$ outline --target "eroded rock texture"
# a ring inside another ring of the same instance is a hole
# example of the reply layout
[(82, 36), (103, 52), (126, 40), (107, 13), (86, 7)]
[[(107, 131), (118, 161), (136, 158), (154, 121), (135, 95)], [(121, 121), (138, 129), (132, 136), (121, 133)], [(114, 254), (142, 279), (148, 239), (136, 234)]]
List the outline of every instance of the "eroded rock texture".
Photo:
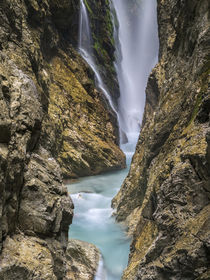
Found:
[(73, 205), (66, 188), (63, 184), (63, 177), (69, 178), (93, 174), (125, 166), (125, 158), (118, 146), (118, 130), (115, 114), (103, 106), (101, 95), (95, 88), (93, 73), (74, 49), (78, 32), (78, 25), (79, 1), (70, 1), (2, 0), (0, 4), (0, 255), (0, 279), (65, 279), (67, 270), (66, 250), (68, 239), (68, 231), (73, 215)]
[(133, 237), (128, 267), (124, 272), (123, 279), (129, 280), (136, 279), (147, 280), (145, 279), (165, 280), (210, 279), (209, 257), (210, 253), (210, 161), (209, 153), (210, 147), (210, 94), (208, 86), (209, 64), (209, 1), (203, 0), (197, 1), (159, 0), (158, 5), (158, 15), (160, 46), (159, 62), (150, 75), (147, 88), (147, 97), (143, 125), (135, 154), (133, 158), (130, 171), (120, 191), (113, 201), (113, 205), (116, 209), (117, 220), (126, 222)]
[(67, 280), (93, 280), (97, 271), (98, 266), (100, 258), (100, 253), (98, 249), (92, 244), (82, 241), (78, 240), (70, 239), (68, 244), (67, 251), (67, 258), (68, 262), (67, 269)]
[[(40, 97), (34, 82), (30, 77), (17, 67), (15, 63), (4, 54), (1, 54), (1, 64), (0, 68), (1, 82), (1, 102), (2, 106), (0, 127), (4, 127), (1, 131), (0, 157), (1, 161), (1, 177), (0, 190), (1, 194), (0, 233), (1, 254), (0, 265), (0, 279), (63, 279), (65, 272), (65, 256), (64, 254), (68, 239), (68, 229), (72, 219), (73, 213), (73, 205), (65, 187), (62, 182), (61, 172), (60, 167), (49, 151), (45, 150), (39, 141), (40, 137), (40, 131), (43, 114)], [(50, 271), (47, 270), (49, 265)]]

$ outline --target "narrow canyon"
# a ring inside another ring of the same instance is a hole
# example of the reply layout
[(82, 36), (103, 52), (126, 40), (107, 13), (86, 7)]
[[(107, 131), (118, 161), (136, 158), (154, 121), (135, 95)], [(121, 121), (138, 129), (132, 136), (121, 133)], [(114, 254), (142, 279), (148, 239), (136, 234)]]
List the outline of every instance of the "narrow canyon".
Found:
[(210, 4), (207, 0), (25, 0), (1, 0), (0, 7), (0, 280), (210, 280), (210, 93), (209, 89), (210, 47)]

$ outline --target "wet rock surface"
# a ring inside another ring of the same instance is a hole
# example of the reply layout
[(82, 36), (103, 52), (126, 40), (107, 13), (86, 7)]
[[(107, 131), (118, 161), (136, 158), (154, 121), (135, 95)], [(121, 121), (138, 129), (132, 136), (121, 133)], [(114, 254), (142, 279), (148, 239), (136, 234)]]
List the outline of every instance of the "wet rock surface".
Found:
[(209, 264), (209, 242), (210, 230), (209, 211), (210, 199), (209, 192), (210, 184), (209, 161), (209, 150), (210, 112), (209, 101), (210, 95), (208, 85), (209, 66), (208, 49), (209, 28), (208, 24), (209, 12), (209, 1), (173, 1), (158, 1), (158, 16), (160, 45), (159, 62), (153, 70), (150, 76), (146, 92), (147, 98), (142, 129), (135, 154), (133, 158), (130, 171), (120, 191), (113, 200), (113, 205), (116, 209), (116, 217), (118, 221), (123, 221), (128, 225), (128, 229), (133, 238), (128, 266), (124, 273), (122, 279), (178, 279), (209, 279), (210, 275)]
[(87, 65), (82, 61), (84, 69), (76, 69), (76, 75), (73, 72), (74, 67), (78, 67), (65, 53), (61, 51), (58, 57), (53, 58), (49, 67), (51, 84), (49, 86), (49, 101), (48, 114), (43, 122), (42, 137), (42, 142), (45, 147), (51, 150), (55, 158), (57, 158), (61, 166), (62, 172), (65, 178), (70, 178), (97, 174), (103, 172), (121, 168), (125, 166), (125, 158), (118, 146), (118, 127), (115, 113), (107, 111), (101, 102), (100, 93), (95, 89), (86, 75)]
[[(73, 216), (73, 205), (65, 187), (62, 183), (61, 171), (59, 165), (49, 152), (42, 148), (39, 141), (40, 137), (40, 130), (43, 114), (41, 103), (41, 99), (34, 83), (30, 76), (22, 72), (12, 60), (2, 54), (1, 59), (2, 63), (0, 68), (2, 81), (1, 101), (4, 109), (2, 116), (7, 116), (10, 124), (8, 129), (10, 136), (7, 142), (1, 144), (0, 148), (1, 154), (1, 222), (0, 227), (1, 235), (1, 246), (0, 279), (61, 279), (65, 273), (64, 266), (60, 265), (65, 261), (65, 250), (67, 243), (68, 228)], [(5, 91), (9, 95), (9, 99), (4, 96)]]

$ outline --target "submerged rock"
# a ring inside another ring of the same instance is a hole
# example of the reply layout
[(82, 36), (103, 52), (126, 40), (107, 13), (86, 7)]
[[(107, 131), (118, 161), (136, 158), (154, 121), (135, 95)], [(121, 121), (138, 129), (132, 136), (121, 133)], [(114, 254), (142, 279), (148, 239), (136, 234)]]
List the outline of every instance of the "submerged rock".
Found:
[(160, 46), (159, 62), (153, 70), (149, 79), (146, 92), (146, 102), (143, 125), (128, 177), (126, 178), (120, 191), (113, 200), (113, 205), (116, 209), (117, 220), (126, 222), (129, 232), (133, 237), (128, 267), (125, 271), (122, 279), (130, 280), (135, 279), (171, 279), (175, 280), (188, 279), (209, 279), (210, 274), (209, 265), (209, 247), (210, 225), (209, 219), (210, 207), (210, 198), (209, 194), (210, 182), (209, 142), (210, 126), (209, 90), (208, 85), (209, 65), (208, 50), (209, 27), (208, 23), (209, 13), (209, 1), (186, 1), (182, 2), (174, 0), (172, 1), (158, 1), (158, 15)]

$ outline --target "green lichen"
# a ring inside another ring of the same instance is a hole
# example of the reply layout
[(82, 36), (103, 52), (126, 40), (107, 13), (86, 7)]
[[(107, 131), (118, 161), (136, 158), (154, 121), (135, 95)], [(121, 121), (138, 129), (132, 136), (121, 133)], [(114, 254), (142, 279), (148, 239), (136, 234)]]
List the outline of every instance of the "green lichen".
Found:
[(202, 102), (202, 94), (199, 94), (196, 100), (196, 102), (193, 110), (191, 119), (190, 120), (188, 125), (190, 125), (195, 119), (198, 113), (200, 106)]
[(210, 74), (210, 59), (208, 59), (207, 62), (202, 69), (202, 73), (200, 79), (201, 81), (201, 85), (200, 92), (197, 97), (196, 101), (192, 114), (191, 118), (188, 125), (190, 125), (195, 119), (199, 111), (200, 106), (202, 103), (203, 98), (206, 94), (208, 89), (208, 78)]
[(90, 7), (87, 1), (88, 0), (84, 0), (85, 5), (91, 15), (93, 15), (93, 12)]

